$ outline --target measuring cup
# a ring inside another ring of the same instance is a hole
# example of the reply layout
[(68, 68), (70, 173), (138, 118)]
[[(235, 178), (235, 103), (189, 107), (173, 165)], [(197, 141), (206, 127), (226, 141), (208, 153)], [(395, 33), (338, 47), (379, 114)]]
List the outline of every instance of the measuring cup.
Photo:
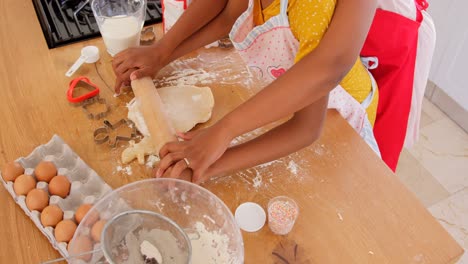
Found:
[(98, 61), (100, 57), (99, 56), (99, 49), (95, 46), (87, 46), (81, 49), (81, 55), (65, 74), (67, 77), (71, 77), (79, 68), (84, 63), (94, 63)]
[[(131, 210), (118, 214), (106, 223), (101, 234), (101, 243), (100, 247), (90, 251), (80, 252), (71, 252), (70, 257), (43, 262), (43, 264), (54, 263), (59, 261), (66, 260), (70, 263), (81, 263), (80, 260), (93, 263), (107, 263), (112, 264), (125, 263), (144, 263), (142, 256), (142, 252), (146, 252), (148, 258), (153, 258), (159, 263), (172, 263), (189, 264), (190, 262), (192, 251), (190, 239), (195, 240), (200, 238), (196, 234), (189, 239), (187, 232), (193, 232), (190, 230), (184, 230), (172, 220), (164, 216), (154, 212), (142, 210)], [(77, 236), (76, 241), (86, 241)], [(102, 255), (96, 255), (102, 251), (105, 260), (103, 260)], [(83, 246), (75, 245), (74, 248), (84, 248)]]

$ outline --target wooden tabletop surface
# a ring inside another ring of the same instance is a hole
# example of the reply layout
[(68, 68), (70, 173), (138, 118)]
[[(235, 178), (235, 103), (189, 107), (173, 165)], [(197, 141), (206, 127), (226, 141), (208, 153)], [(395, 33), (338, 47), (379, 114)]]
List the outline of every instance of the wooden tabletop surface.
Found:
[[(219, 196), (233, 212), (238, 205), (247, 201), (257, 202), (265, 208), (269, 198), (285, 194), (296, 200), (300, 209), (300, 215), (291, 233), (286, 236), (275, 236), (267, 226), (255, 233), (244, 233), (245, 263), (284, 263), (273, 252), (289, 260), (294, 257), (294, 249), (297, 245), (296, 260), (289, 263), (454, 263), (464, 253), (462, 249), (420, 203), (336, 112), (329, 111), (322, 137), (310, 147), (272, 164), (243, 171), (229, 177), (211, 181), (204, 186)], [(125, 144), (112, 150), (106, 145), (94, 145), (92, 131), (102, 125), (102, 120), (89, 120), (80, 109), (72, 106), (64, 98), (70, 80), (64, 74), (78, 56), (82, 47), (92, 44), (100, 47), (101, 59), (97, 64), (84, 65), (75, 75), (86, 75), (101, 88), (101, 96), (111, 104), (112, 109), (108, 119), (115, 120), (126, 116), (127, 110), (125, 105), (131, 98), (131, 93), (115, 99), (111, 89), (114, 79), (111, 67), (111, 57), (107, 54), (100, 38), (50, 50), (47, 47), (31, 1), (25, 0), (2, 0), (0, 4), (0, 108), (0, 168), (7, 162), (28, 154), (36, 147), (47, 142), (55, 134), (61, 136), (81, 158), (103, 178), (111, 187), (116, 188), (130, 182), (149, 177), (149, 169), (134, 162), (130, 165), (134, 173), (130, 175), (115, 170), (120, 165), (119, 156)], [(201, 81), (212, 88), (216, 103), (211, 124), (253, 94), (256, 88), (249, 80), (237, 56), (230, 50), (213, 49), (199, 52), (194, 57), (165, 70), (166, 75), (183, 72), (180, 67), (194, 68), (193, 64), (205, 69), (214, 79)], [(17, 205), (5, 189), (0, 187), (0, 263), (35, 263), (60, 256)]]

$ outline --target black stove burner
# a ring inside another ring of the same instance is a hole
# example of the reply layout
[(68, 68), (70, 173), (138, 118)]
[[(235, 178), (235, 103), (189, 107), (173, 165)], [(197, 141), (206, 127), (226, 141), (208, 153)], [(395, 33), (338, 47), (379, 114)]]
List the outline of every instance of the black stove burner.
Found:
[[(50, 49), (60, 46), (76, 42), (98, 36), (100, 36), (99, 29), (90, 6), (90, 0), (32, 0), (45, 38)], [(160, 0), (147, 0), (147, 5), (145, 25), (151, 25), (162, 21), (162, 10)]]

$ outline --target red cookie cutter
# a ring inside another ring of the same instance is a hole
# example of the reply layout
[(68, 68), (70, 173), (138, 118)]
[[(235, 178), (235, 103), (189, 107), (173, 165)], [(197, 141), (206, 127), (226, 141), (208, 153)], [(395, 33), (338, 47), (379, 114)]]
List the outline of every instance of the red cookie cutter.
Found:
[[(79, 103), (96, 96), (98, 95), (100, 91), (98, 86), (90, 81), (87, 77), (81, 76), (74, 79), (70, 82), (68, 91), (67, 92), (67, 100), (72, 103)], [(90, 92), (86, 94), (77, 97), (73, 97), (73, 93), (76, 86), (82, 82), (84, 88), (85, 88), (91, 91)]]

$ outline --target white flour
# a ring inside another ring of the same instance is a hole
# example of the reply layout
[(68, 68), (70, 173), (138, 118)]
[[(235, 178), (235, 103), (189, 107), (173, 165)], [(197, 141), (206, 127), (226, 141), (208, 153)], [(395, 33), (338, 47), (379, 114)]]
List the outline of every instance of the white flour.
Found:
[(150, 168), (153, 168), (155, 163), (159, 162), (160, 160), (158, 156), (154, 155), (149, 155), (146, 162), (146, 166)]
[(130, 166), (127, 166), (123, 167), (119, 165), (119, 166), (116, 167), (117, 172), (122, 172), (128, 175), (132, 175), (133, 174), (132, 169)]
[(298, 166), (292, 159), (289, 163), (287, 168), (292, 174), (297, 175), (298, 171)]
[(230, 256), (229, 251), (229, 239), (227, 235), (223, 235), (216, 231), (211, 232), (207, 230), (205, 226), (201, 222), (197, 222), (195, 225), (196, 230), (201, 237), (197, 240), (191, 240), (192, 248), (192, 264), (223, 264), (232, 263), (233, 261)]
[(177, 86), (186, 85), (205, 84), (209, 84), (213, 82), (218, 74), (211, 72), (209, 73), (202, 69), (197, 70), (191, 69), (184, 69), (182, 70), (177, 70), (173, 72), (171, 76), (167, 77), (160, 78), (155, 80), (154, 81), (157, 86)]
[(262, 183), (262, 179), (263, 181), (261, 174), (257, 171), (256, 170), (256, 175), (254, 179), (253, 180), (253, 187), (256, 188), (260, 187)]

